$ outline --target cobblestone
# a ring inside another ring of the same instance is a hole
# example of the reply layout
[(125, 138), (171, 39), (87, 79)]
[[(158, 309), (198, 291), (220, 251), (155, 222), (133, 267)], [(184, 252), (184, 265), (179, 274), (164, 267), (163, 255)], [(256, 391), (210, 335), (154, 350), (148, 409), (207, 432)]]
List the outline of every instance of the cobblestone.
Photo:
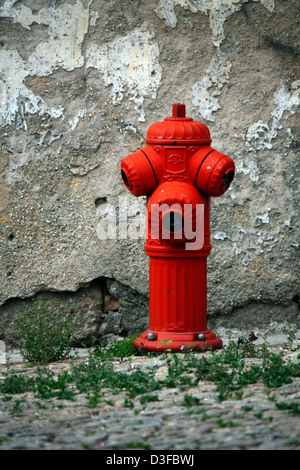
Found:
[[(127, 397), (125, 390), (114, 394), (112, 390), (107, 390), (95, 408), (90, 407), (85, 393), (76, 394), (75, 400), (39, 399), (31, 393), (12, 396), (10, 400), (2, 397), (0, 403), (0, 450), (59, 450), (92, 449), (107, 450), (116, 449), (170, 450), (300, 450), (300, 415), (285, 409), (279, 409), (275, 404), (281, 401), (300, 404), (300, 377), (290, 383), (267, 391), (261, 382), (246, 386), (242, 398), (219, 401), (214, 383), (200, 381), (198, 385), (183, 392), (178, 388), (166, 388), (149, 394), (157, 395), (158, 401), (141, 402), (140, 396), (132, 398), (133, 408), (127, 408), (124, 404)], [(166, 376), (166, 361), (161, 358), (149, 358), (145, 356), (122, 361), (116, 360), (114, 365), (116, 370), (128, 371), (151, 368), (156, 369), (156, 378)], [(35, 369), (17, 361), (12, 364), (0, 366), (0, 376), (3, 376), (9, 367), (23, 374), (34, 375)], [(70, 360), (51, 365), (52, 370), (59, 372), (70, 368)], [(184, 402), (185, 392), (196, 400), (188, 407)], [(273, 345), (274, 351), (282, 351), (282, 345)], [(288, 350), (285, 355), (292, 357), (297, 354)]]

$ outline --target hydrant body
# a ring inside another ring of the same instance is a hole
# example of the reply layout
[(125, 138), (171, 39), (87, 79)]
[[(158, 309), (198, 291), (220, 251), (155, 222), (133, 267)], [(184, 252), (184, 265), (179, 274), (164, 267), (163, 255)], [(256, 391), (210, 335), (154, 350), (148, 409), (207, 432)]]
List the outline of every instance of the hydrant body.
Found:
[(212, 247), (210, 241), (210, 197), (222, 195), (229, 187), (234, 177), (235, 166), (231, 158), (215, 150), (210, 146), (211, 138), (207, 126), (190, 118), (185, 117), (185, 104), (173, 105), (173, 116), (154, 124), (148, 129), (145, 147), (123, 159), (121, 163), (121, 174), (126, 187), (136, 196), (147, 195), (147, 229), (145, 249), (150, 261), (149, 266), (149, 329), (133, 342), (135, 347), (144, 351), (161, 352), (165, 349), (176, 351), (184, 351), (191, 348), (197, 350), (216, 349), (222, 347), (222, 340), (216, 337), (214, 333), (207, 329), (207, 259)]

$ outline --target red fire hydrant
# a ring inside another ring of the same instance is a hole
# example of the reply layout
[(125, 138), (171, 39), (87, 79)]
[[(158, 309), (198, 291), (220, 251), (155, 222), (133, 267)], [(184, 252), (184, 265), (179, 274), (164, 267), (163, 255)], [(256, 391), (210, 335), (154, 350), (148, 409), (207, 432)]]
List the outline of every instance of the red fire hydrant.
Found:
[(146, 146), (123, 159), (121, 163), (121, 174), (126, 187), (135, 196), (147, 195), (147, 230), (145, 250), (150, 259), (149, 268), (149, 329), (133, 342), (136, 348), (151, 352), (161, 352), (165, 349), (176, 351), (184, 351), (191, 348), (195, 350), (217, 349), (222, 347), (222, 340), (207, 328), (207, 259), (212, 247), (210, 241), (210, 196), (221, 196), (229, 187), (234, 177), (235, 167), (233, 160), (212, 148), (210, 133), (206, 125), (185, 116), (185, 105), (177, 104), (173, 106), (173, 116), (151, 125), (147, 133)]

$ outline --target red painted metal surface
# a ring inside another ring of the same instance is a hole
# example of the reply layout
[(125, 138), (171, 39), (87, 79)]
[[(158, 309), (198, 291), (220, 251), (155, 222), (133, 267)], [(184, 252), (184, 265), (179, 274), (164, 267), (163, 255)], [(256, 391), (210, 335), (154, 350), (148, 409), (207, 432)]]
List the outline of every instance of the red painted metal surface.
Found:
[(210, 133), (206, 125), (185, 116), (185, 105), (176, 103), (173, 107), (173, 115), (150, 126), (145, 140), (147, 145), (136, 152), (124, 158), (121, 163), (121, 173), (125, 186), (136, 196), (147, 196), (147, 231), (145, 249), (150, 259), (149, 270), (149, 329), (133, 342), (135, 347), (146, 351), (161, 352), (165, 349), (176, 351), (185, 351), (191, 348), (197, 350), (222, 348), (222, 340), (207, 328), (207, 258), (212, 248), (210, 240), (210, 196), (219, 197), (227, 191), (234, 177), (235, 167), (233, 160), (212, 148)]

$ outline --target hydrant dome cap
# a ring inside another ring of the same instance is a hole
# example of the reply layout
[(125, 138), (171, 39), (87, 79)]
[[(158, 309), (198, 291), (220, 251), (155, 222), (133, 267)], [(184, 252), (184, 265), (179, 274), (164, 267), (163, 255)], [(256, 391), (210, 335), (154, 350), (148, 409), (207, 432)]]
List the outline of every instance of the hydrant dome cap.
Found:
[(164, 121), (155, 123), (149, 127), (145, 141), (149, 144), (170, 144), (174, 143), (179, 144), (211, 144), (211, 138), (209, 130), (207, 126), (200, 122), (193, 121), (193, 119), (185, 116), (185, 110), (182, 105), (173, 105), (173, 116), (165, 118)]

